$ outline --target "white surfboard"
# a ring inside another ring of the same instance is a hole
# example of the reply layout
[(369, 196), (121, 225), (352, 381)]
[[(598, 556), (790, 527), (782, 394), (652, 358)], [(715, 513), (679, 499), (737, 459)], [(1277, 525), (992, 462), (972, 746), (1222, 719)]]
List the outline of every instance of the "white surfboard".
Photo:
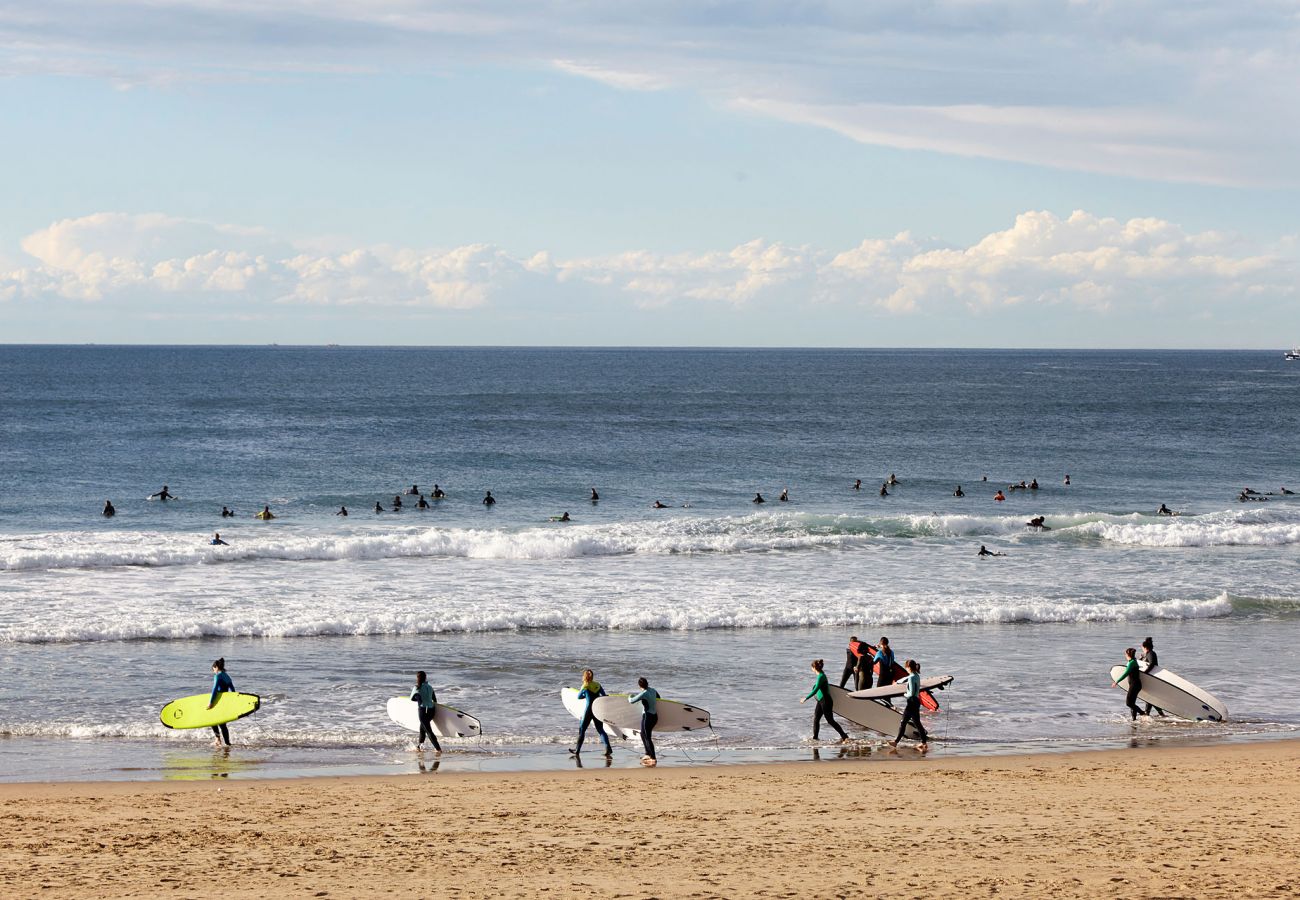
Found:
[[(580, 690), (569, 687), (565, 687), (561, 692), (562, 700), (567, 710), (580, 722), (585, 713), (586, 700), (579, 697)], [(627, 739), (633, 736), (634, 732), (619, 728), (611, 725), (606, 730), (610, 735), (623, 739)], [(626, 699), (629, 695), (624, 693), (609, 694), (605, 696), (616, 698), (626, 704)]]
[[(834, 715), (843, 718), (856, 725), (886, 735), (892, 739), (897, 736), (902, 717), (902, 709), (891, 707), (877, 700), (856, 698), (847, 691), (834, 685), (829, 685)], [(909, 724), (904, 737), (919, 741), (920, 737), (914, 725)]]
[[(481, 724), (477, 719), (457, 709), (441, 704), (436, 704), (433, 720), (433, 730), (438, 737), (446, 738), (477, 737), (481, 736)], [(387, 710), (390, 717), (395, 723), (410, 731), (419, 732), (418, 703), (406, 697), (392, 697), (387, 702)]]
[[(1225, 721), (1228, 715), (1227, 706), (1214, 696), (1172, 672), (1159, 666), (1144, 669), (1139, 663), (1141, 687), (1137, 698), (1177, 717), (1195, 721)], [(1117, 665), (1109, 670), (1113, 682), (1123, 673), (1125, 666)], [(1127, 690), (1128, 682), (1127, 678), (1119, 682), (1119, 686)]]
[[(849, 692), (850, 697), (856, 699), (880, 699), (902, 697), (905, 691), (905, 686), (901, 684), (892, 684), (885, 686)], [(943, 689), (955, 679), (950, 675), (934, 676), (922, 679), (920, 685), (922, 690), (934, 690)]]
[[(655, 733), (672, 732), (687, 732), (708, 729), (711, 725), (711, 718), (708, 712), (695, 706), (678, 701), (661, 698), (656, 703), (658, 719), (654, 729)], [(640, 703), (629, 703), (627, 694), (619, 695), (609, 695), (597, 699), (593, 705), (593, 714), (608, 726), (614, 726), (634, 736), (639, 736), (643, 709)]]

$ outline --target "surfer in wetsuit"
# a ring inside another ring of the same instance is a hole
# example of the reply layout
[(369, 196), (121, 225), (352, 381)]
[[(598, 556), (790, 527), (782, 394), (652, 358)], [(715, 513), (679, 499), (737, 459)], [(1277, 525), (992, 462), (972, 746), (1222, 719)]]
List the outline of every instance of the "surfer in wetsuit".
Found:
[(959, 483), (953, 493), (954, 497), (960, 498), (966, 496), (960, 484)]
[(440, 487), (440, 486), (436, 483), (434, 489), (431, 495), (434, 499), (443, 499), (446, 495), (444, 491)]
[(592, 486), (591, 491), (590, 502), (594, 503), (598, 502), (600, 498), (598, 493), (596, 489)]
[(496, 504), (496, 499), (492, 495), (490, 490), (486, 492), (485, 496), (481, 502), (486, 507), (490, 507)]
[(217, 545), (228, 546), (227, 542), (222, 539), (221, 538), (219, 533), (214, 533), (212, 540), (210, 542), (211, 545)]
[(109, 518), (115, 516), (116, 512), (115, 508), (111, 502), (111, 500), (106, 500), (102, 513), (102, 517)]
[(1157, 511), (1157, 515), (1164, 516), (1173, 516), (1174, 512), (1163, 503), (1162, 502)]
[(1025, 523), (1027, 527), (1042, 530), (1050, 530), (1050, 527), (1045, 525), (1045, 516), (1035, 516)]
[[(1147, 672), (1158, 665), (1158, 655), (1154, 649), (1152, 637), (1146, 636), (1141, 645), (1141, 650), (1137, 657), (1138, 662), (1144, 664)], [(1145, 714), (1149, 716), (1154, 708), (1159, 717), (1165, 717), (1164, 710), (1150, 703), (1146, 703)]]
[(854, 491), (860, 491), (862, 483), (861, 478), (855, 480), (853, 487)]
[(923, 752), (928, 750), (928, 735), (921, 721), (920, 714), (920, 666), (914, 659), (908, 659), (905, 664), (908, 673), (904, 680), (904, 690), (905, 706), (897, 736), (890, 744), (894, 749), (903, 738), (909, 723), (913, 724), (919, 735), (920, 744), (919, 749)]
[(162, 490), (150, 495), (150, 499), (157, 499), (164, 502), (168, 500), (175, 499), (175, 495), (170, 493), (167, 485), (163, 485)]
[(1006, 555), (1001, 552), (989, 551), (985, 545), (981, 544), (980, 549), (976, 556), (983, 557), (998, 557)]
[(1135, 722), (1139, 715), (1148, 715), (1148, 713), (1141, 711), (1136, 703), (1141, 687), (1141, 679), (1135, 649), (1130, 647), (1125, 650), (1126, 660), (1125, 667), (1119, 678), (1114, 680), (1114, 686), (1118, 687), (1120, 682), (1128, 678), (1128, 686), (1126, 696), (1126, 705), (1131, 712), (1131, 718)]
[(347, 517), (349, 514), (346, 506), (341, 506), (339, 511), (334, 514), (337, 516)]
[(230, 518), (235, 516), (235, 513), (227, 507), (223, 505), (220, 516), (223, 518)]
[[(211, 668), (214, 674), (213, 685), (209, 703), (206, 709), (212, 709), (216, 704), (221, 693), (235, 691), (231, 677), (225, 672), (225, 662), (224, 657), (214, 661)], [(231, 745), (227, 724), (223, 724), (211, 726), (214, 734), (214, 745), (220, 747), (224, 744), (225, 748)]]
[(761, 493), (756, 492), (755, 496), (751, 502), (757, 504), (765, 503), (767, 501), (762, 497)]
[(637, 684), (641, 690), (628, 698), (630, 704), (641, 703), (643, 707), (640, 732), (645, 753), (641, 761), (643, 765), (651, 767), (658, 765), (655, 747), (653, 741), (653, 730), (658, 721), (657, 710), (657, 702), (660, 697), (657, 691), (649, 686), (648, 681), (645, 677), (639, 677)]
[[(883, 687), (894, 683), (894, 674), (895, 658), (887, 637), (882, 636), (872, 660), (873, 666), (877, 675), (876, 681), (877, 687)], [(891, 698), (884, 698), (885, 705), (892, 706)]]
[(657, 509), (665, 509), (669, 507), (657, 499), (652, 506), (652, 508)]
[(270, 520), (275, 518), (274, 514), (270, 510), (268, 505), (264, 505), (264, 510), (254, 516), (263, 520)]
[(789, 497), (788, 487), (783, 489), (778, 498), (779, 502), (789, 502), (790, 498)]
[(392, 506), (392, 510), (395, 512), (400, 512), (403, 506), (401, 498), (399, 495), (395, 495), (393, 499)]
[(429, 504), (423, 495), (421, 494), (418, 499), (417, 506), (418, 509), (429, 509)]
[(408, 495), (421, 495), (417, 485), (413, 484), (410, 489), (406, 490), (404, 493)]
[(374, 512), (377, 514), (383, 513), (384, 511), (380, 502), (376, 501), (374, 508)]
[(900, 484), (899, 480), (897, 479), (895, 474), (891, 473), (887, 481), (887, 485), (894, 486)]
[(839, 687), (843, 688), (850, 677), (854, 678), (855, 690), (862, 690), (870, 686), (870, 669), (866, 658), (867, 650), (867, 645), (859, 640), (857, 636), (851, 636), (846, 649), (846, 660)]
[(583, 681), (577, 698), (585, 701), (584, 712), (581, 721), (576, 746), (568, 752), (577, 757), (581, 752), (588, 726), (593, 724), (605, 747), (605, 757), (612, 757), (612, 747), (607, 733), (602, 722), (594, 716), (592, 708), (595, 699), (607, 695), (599, 682), (595, 681), (593, 669), (585, 669), (583, 673)]
[(811, 668), (817, 674), (812, 690), (800, 701), (801, 705), (809, 699), (817, 698), (813, 722), (813, 740), (818, 740), (822, 718), (840, 735), (841, 743), (849, 740), (847, 734), (834, 718), (833, 713), (833, 700), (829, 692), (829, 684), (828, 679), (824, 672), (824, 662), (820, 658), (812, 661)]
[(882, 483), (882, 484), (879, 490), (879, 496), (884, 497), (889, 496), (886, 483)]
[(436, 755), (441, 755), (441, 748), (433, 729), (433, 721), (437, 704), (435, 692), (428, 680), (425, 672), (421, 670), (416, 672), (416, 684), (410, 696), (411, 700), (419, 703), (418, 714), (420, 728), (416, 751), (422, 753), (424, 740), (427, 735), (432, 745)]

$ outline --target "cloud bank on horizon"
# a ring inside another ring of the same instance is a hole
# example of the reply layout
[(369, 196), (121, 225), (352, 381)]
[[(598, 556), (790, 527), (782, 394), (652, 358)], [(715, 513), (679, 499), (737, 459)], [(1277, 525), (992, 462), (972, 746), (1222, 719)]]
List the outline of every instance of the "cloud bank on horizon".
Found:
[(1277, 0), (1159, 0), (1128, 4), (1094, 0), (1029, 3), (1018, 0), (963, 0), (736, 4), (699, 2), (431, 2), (427, 0), (264, 0), (260, 2), (51, 0), (0, 12), (0, 73), (52, 73), (106, 78), (125, 85), (388, 71), (435, 71), (484, 64), (547, 67), (630, 91), (688, 90), (725, 106), (780, 120), (830, 129), (860, 142), (1139, 178), (1225, 185), (1296, 186), (1300, 181), (1294, 161), (1300, 145), (1300, 16), (1294, 3)]
[(325, 251), (278, 238), (258, 228), (200, 222), (159, 214), (102, 213), (54, 223), (22, 240), (31, 264), (0, 273), (0, 303), (116, 304), (129, 309), (171, 309), (187, 303), (229, 314), (251, 313), (270, 305), (460, 310), (534, 303), (565, 296), (647, 309), (719, 304), (736, 310), (769, 305), (792, 311), (825, 304), (864, 305), (898, 316), (920, 313), (980, 314), (1010, 307), (1064, 305), (1103, 314), (1119, 306), (1182, 309), (1231, 305), (1244, 298), (1288, 299), (1296, 297), (1300, 258), (1294, 241), (1263, 248), (1216, 232), (1189, 233), (1171, 222), (1150, 218), (1121, 221), (1077, 211), (1063, 218), (1046, 211), (1028, 211), (1008, 227), (967, 246), (950, 246), (904, 233), (843, 248), (819, 248), (756, 240), (729, 249), (670, 254), (634, 250), (605, 256), (558, 258), (543, 249), (524, 258), (483, 243), (439, 250), (378, 246)]

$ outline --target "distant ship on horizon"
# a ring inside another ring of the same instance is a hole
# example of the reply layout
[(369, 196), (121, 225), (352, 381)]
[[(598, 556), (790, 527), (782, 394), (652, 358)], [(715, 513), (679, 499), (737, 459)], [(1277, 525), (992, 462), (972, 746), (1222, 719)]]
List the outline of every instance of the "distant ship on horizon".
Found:
[(1284, 355), (1284, 359), (1291, 361), (1300, 360), (1300, 346), (1287, 351)]

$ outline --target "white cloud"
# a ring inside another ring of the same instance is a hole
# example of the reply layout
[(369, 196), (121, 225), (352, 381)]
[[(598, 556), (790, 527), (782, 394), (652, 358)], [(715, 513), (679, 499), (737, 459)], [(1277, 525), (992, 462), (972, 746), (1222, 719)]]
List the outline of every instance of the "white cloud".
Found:
[(123, 85), (165, 84), (179, 79), (272, 78), (307, 72), (377, 72), (488, 63), (555, 69), (624, 90), (683, 89), (750, 113), (831, 129), (863, 142), (1155, 179), (1225, 184), (1296, 185), (1300, 130), (1300, 18), (1293, 3), (1270, 0), (1153, 0), (1149, 2), (972, 0), (724, 4), (627, 2), (611, 3), (412, 0), (264, 0), (258, 3), (203, 0), (48, 0), (0, 13), (0, 73), (57, 72), (109, 78)]
[(893, 314), (988, 315), (1009, 307), (1062, 306), (1093, 312), (1170, 308), (1194, 312), (1246, 302), (1295, 302), (1300, 249), (1294, 237), (1280, 239), (1273, 248), (1257, 247), (1219, 231), (1194, 233), (1155, 217), (1120, 220), (1077, 211), (1064, 218), (1043, 210), (1020, 214), (1012, 226), (960, 248), (902, 233), (839, 250), (753, 240), (728, 250), (667, 254), (642, 251), (563, 259), (544, 251), (520, 258), (485, 243), (434, 251), (380, 246), (322, 252), (277, 239), (261, 230), (204, 223), (155, 214), (104, 213), (57, 222), (21, 241), (31, 263), (0, 274), (0, 298), (11, 302), (61, 300), (170, 308), (222, 298), (232, 316), (272, 304), (300, 304), (323, 308), (373, 306), (419, 310), (471, 309), (498, 304), (544, 304), (577, 294), (603, 305), (686, 309), (702, 304), (744, 310), (762, 308), (793, 310), (824, 304), (866, 307)]

